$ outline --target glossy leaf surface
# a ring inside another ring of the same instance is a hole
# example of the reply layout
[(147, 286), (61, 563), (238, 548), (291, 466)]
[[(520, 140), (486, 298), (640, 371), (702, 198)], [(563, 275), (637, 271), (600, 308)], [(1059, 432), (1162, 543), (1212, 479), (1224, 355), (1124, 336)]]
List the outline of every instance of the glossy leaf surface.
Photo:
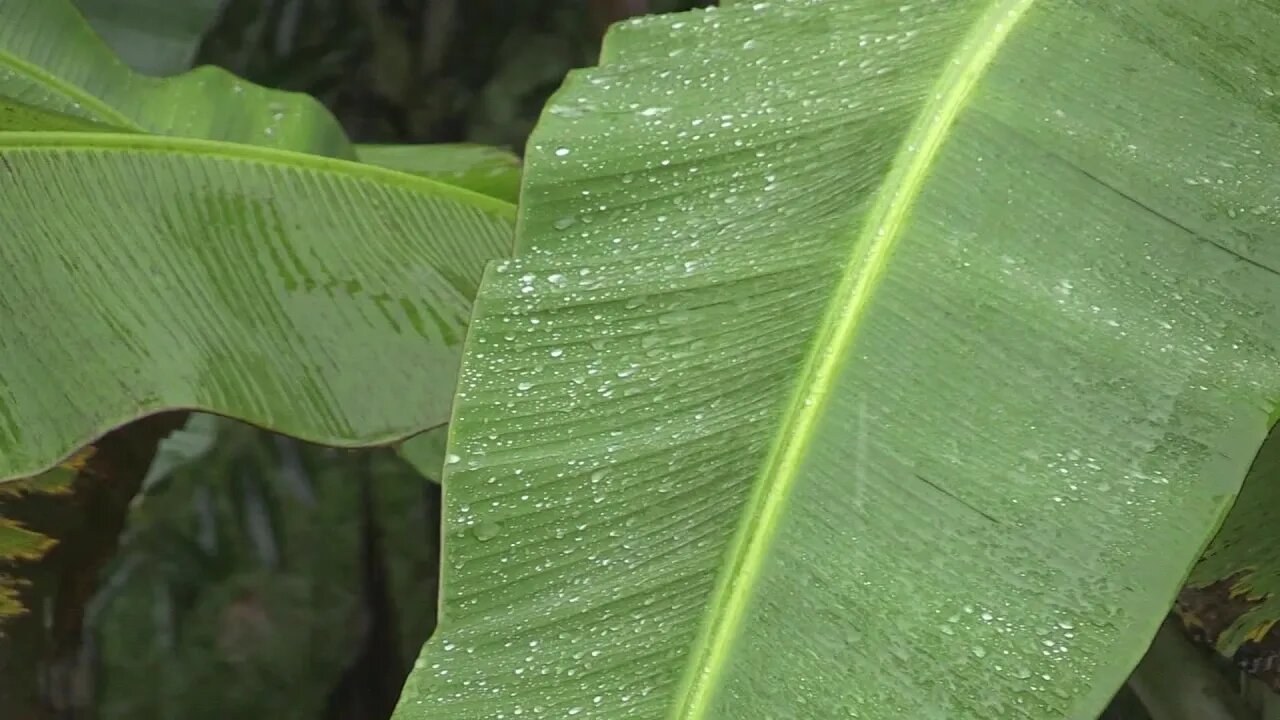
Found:
[(1257, 2), (1209, 6), (1188, 0), (936, 2), (799, 0), (730, 4), (718, 11), (648, 19), (614, 29), (598, 68), (574, 74), (552, 101), (529, 146), (516, 258), (486, 275), (471, 327), (451, 434), (441, 626), (407, 685), (397, 717), (745, 718), (1095, 718), (1137, 661), (1239, 487), (1280, 403), (1280, 243), (1277, 239), (1280, 129), (1273, 101), (1244, 68), (1273, 75), (1278, 17)]
[[(343, 445), (387, 443), (446, 421), (459, 350), (483, 263), (509, 253), (510, 205), (414, 176), (348, 162), (239, 145), (139, 135), (80, 133), (0, 133), (0, 243), (6, 258), (0, 283), (0, 322), (6, 329), (0, 355), (0, 479), (37, 473), (109, 428), (161, 409), (183, 407), (229, 415), (313, 441)], [(82, 362), (86, 349), (98, 358), (91, 367)]]

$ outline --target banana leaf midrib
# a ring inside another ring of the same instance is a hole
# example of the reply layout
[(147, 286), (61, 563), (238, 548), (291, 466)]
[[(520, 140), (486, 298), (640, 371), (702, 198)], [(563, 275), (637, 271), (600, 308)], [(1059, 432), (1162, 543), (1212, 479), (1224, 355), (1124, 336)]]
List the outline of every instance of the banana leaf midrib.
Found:
[(212, 140), (153, 135), (88, 132), (15, 131), (0, 134), (0, 153), (9, 150), (118, 151), (148, 152), (160, 154), (189, 155), (229, 160), (248, 161), (319, 172), (375, 182), (389, 186), (456, 201), (482, 210), (500, 218), (514, 220), (516, 208), (510, 203), (467, 189), (422, 176), (393, 170), (385, 167), (330, 157), (260, 146)]
[(728, 559), (709, 606), (707, 618), (679, 690), (672, 717), (692, 720), (708, 716), (720, 672), (727, 663), (737, 629), (743, 620), (759, 572), (816, 426), (837, 376), (894, 249), (902, 237), (909, 212), (927, 180), (930, 168), (971, 93), (1016, 23), (1036, 0), (994, 0), (960, 43), (903, 142), (872, 207), (853, 237), (851, 257), (838, 283), (796, 383), (796, 387), (744, 513), (744, 519), (727, 554)]
[(144, 129), (133, 120), (127, 117), (96, 96), (79, 87), (66, 82), (55, 75), (8, 53), (0, 53), (0, 65), (7, 65), (13, 72), (26, 77), (39, 84), (61, 93), (63, 96), (98, 115), (96, 119), (108, 122), (130, 130), (139, 131)]

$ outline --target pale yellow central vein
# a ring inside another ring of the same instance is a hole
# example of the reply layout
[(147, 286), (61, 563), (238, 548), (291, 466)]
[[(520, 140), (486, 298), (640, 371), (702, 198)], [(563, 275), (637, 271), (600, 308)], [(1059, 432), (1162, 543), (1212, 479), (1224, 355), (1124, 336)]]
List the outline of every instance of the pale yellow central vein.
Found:
[[(30, 81), (60, 95), (78, 107), (97, 115), (93, 117), (85, 113), (77, 114), (90, 120), (133, 131), (141, 131), (143, 128), (96, 96), (89, 93), (83, 89), (71, 84), (35, 65), (9, 54), (0, 53), (0, 65), (6, 65), (16, 74), (24, 76)], [(64, 111), (57, 111), (63, 114), (71, 114)]]
[(931, 167), (974, 86), (979, 82), (1013, 27), (1035, 0), (995, 0), (960, 45), (911, 129), (854, 244), (851, 261), (834, 294), (805, 365), (798, 388), (748, 506), (751, 511), (735, 538), (730, 555), (731, 566), (724, 572), (713, 598), (710, 619), (701, 635), (671, 717), (677, 720), (696, 720), (709, 715), (713, 693), (724, 670), (783, 511), (838, 374), (893, 251), (902, 236), (909, 212), (920, 194)]

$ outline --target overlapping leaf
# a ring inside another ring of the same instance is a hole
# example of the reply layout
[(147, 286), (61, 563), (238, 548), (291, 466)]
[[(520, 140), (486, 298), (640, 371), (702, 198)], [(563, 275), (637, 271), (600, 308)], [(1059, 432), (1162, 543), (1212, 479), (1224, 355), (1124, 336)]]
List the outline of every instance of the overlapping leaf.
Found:
[[(0, 274), (0, 322), (6, 329), (0, 357), (0, 478), (37, 473), (101, 432), (141, 415), (176, 406), (211, 410), (312, 440), (344, 445), (390, 442), (446, 421), (457, 356), (483, 263), (509, 252), (510, 205), (463, 190), (371, 166), (246, 146), (128, 134), (62, 133), (0, 133)], [(93, 352), (97, 362), (85, 367), (84, 352)]]
[(227, 4), (227, 0), (75, 0), (76, 5), (96, 32), (125, 61), (140, 72), (159, 76), (175, 74), (189, 69), (193, 63), (202, 38)]
[(202, 67), (172, 78), (160, 79), (143, 75), (129, 68), (93, 31), (69, 0), (6, 0), (0, 4), (0, 97), (62, 114), (76, 116), (121, 129), (222, 140), (349, 158), (355, 154), (335, 119), (314, 99), (304, 95), (271, 90), (252, 84), (218, 68)]
[(613, 718), (1094, 718), (1141, 655), (1197, 555), (1227, 509), (1280, 404), (1280, 243), (1277, 236), (1279, 122), (1258, 75), (1273, 73), (1277, 17), (1260, 4), (1207, 5), (1179, 0), (1056, 3), (1012, 0), (935, 3), (801, 0), (729, 4), (719, 11), (630, 22), (611, 33), (600, 67), (569, 78), (530, 143), (516, 259), (486, 275), (470, 333), (451, 434), (441, 628), (424, 653), (399, 707), (398, 718), (582, 717)]
[(1237, 501), (1179, 595), (1176, 610), (1193, 635), (1208, 642), (1220, 653), (1280, 693), (1280, 508), (1280, 426), (1276, 427), (1252, 467)]

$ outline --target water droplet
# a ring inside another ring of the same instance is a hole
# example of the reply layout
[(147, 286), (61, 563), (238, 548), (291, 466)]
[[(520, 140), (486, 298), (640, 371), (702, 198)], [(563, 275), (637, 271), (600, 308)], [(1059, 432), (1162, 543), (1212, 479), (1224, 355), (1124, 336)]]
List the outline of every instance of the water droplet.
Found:
[(450, 453), (446, 455), (445, 463), (450, 465), (455, 464), (461, 461), (461, 457), (459, 455)]
[(554, 154), (558, 157), (564, 157), (570, 154), (571, 150), (566, 147), (560, 147), (555, 149)]
[(486, 542), (496, 537), (500, 532), (501, 528), (499, 524), (490, 520), (481, 520), (473, 526), (472, 531), (476, 539), (482, 542)]

